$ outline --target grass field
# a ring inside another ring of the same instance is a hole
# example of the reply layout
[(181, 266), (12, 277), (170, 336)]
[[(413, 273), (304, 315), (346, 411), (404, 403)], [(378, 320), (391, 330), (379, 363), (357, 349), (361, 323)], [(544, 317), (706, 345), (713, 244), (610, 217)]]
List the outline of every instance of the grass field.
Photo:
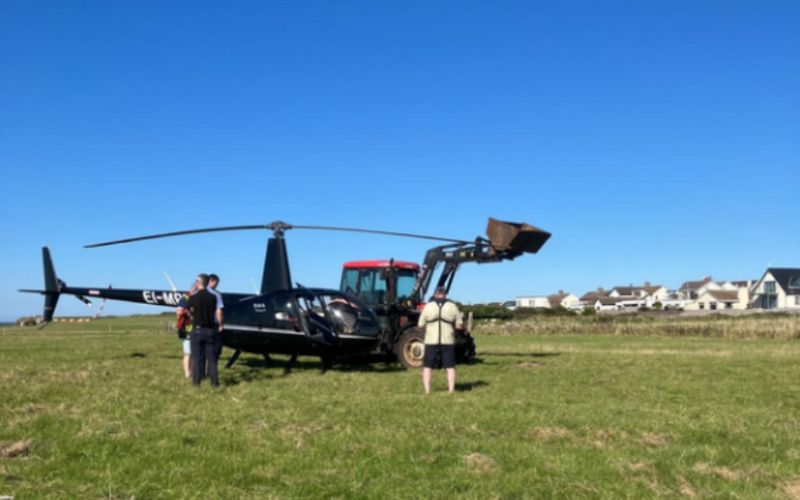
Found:
[(419, 373), (381, 364), (340, 367), (321, 375), (317, 361), (308, 357), (287, 377), (280, 365), (265, 370), (259, 357), (244, 355), (233, 369), (223, 372), (221, 389), (195, 388), (182, 379), (178, 339), (164, 330), (166, 317), (104, 319), (90, 324), (54, 324), (44, 330), (7, 328), (0, 336), (0, 494), (23, 498), (55, 497), (160, 498), (301, 498), (441, 498), (455, 496), (478, 498), (540, 498), (685, 496), (692, 497), (800, 498), (800, 341), (788, 339), (735, 340), (723, 338), (611, 335), (478, 335), (479, 363), (459, 368), (459, 393), (446, 395), (444, 375), (435, 373), (434, 395), (423, 397)]

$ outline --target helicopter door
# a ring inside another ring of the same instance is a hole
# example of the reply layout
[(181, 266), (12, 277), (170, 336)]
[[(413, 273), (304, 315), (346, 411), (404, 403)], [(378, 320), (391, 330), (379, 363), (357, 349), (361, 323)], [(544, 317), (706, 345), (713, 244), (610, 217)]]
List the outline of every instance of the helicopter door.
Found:
[(339, 339), (338, 335), (334, 330), (326, 306), (319, 296), (315, 295), (303, 295), (296, 298), (296, 305), (299, 312), (299, 321), (302, 331), (314, 342), (330, 347), (336, 345)]

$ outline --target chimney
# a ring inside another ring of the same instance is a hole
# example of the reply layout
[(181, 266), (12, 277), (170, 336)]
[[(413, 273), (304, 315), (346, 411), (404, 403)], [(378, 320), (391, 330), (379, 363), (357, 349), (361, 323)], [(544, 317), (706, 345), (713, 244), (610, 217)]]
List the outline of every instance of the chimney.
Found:
[(651, 286), (651, 282), (647, 281), (645, 281), (644, 286), (649, 287)]
[(563, 290), (559, 289), (558, 292), (559, 295), (564, 295), (564, 294)]

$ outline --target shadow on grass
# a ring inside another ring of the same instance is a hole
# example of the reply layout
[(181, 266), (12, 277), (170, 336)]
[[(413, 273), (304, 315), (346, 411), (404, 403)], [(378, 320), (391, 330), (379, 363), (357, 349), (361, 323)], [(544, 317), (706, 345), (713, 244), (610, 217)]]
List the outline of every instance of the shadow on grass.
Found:
[(387, 373), (401, 372), (405, 369), (397, 363), (387, 363), (383, 360), (377, 361), (372, 358), (361, 358), (354, 360), (332, 360), (332, 364), (326, 371), (321, 360), (314, 358), (299, 359), (292, 364), (288, 358), (276, 358), (274, 354), (268, 362), (264, 358), (251, 356), (239, 358), (230, 370), (222, 368), (229, 357), (221, 357), (219, 365), (220, 372), (223, 376), (227, 373), (235, 375), (234, 380), (227, 376), (224, 381), (224, 385), (236, 385), (240, 383), (271, 379), (288, 376), (295, 371), (315, 371), (322, 375), (327, 371), (342, 372)]
[(489, 356), (512, 357), (518, 357), (527, 358), (525, 357), (539, 358), (554, 357), (562, 355), (560, 352), (550, 352), (532, 353), (528, 352), (526, 353), (504, 352), (498, 352), (482, 351), (481, 355), (482, 354)]
[(480, 388), (488, 386), (488, 382), (481, 380), (469, 382), (456, 383), (456, 392), (468, 392)]

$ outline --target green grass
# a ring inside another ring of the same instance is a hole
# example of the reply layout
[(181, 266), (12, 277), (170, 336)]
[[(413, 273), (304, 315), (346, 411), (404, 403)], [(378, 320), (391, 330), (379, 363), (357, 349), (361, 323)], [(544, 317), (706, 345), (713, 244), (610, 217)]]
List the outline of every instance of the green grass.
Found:
[(287, 377), (281, 365), (264, 370), (258, 357), (244, 354), (235, 368), (223, 372), (221, 389), (195, 388), (183, 381), (178, 338), (164, 330), (165, 317), (103, 319), (89, 324), (54, 324), (44, 330), (8, 328), (0, 337), (0, 444), (31, 440), (26, 454), (0, 458), (0, 494), (17, 497), (204, 498), (246, 497), (437, 498), (460, 496), (479, 498), (544, 498), (681, 496), (771, 498), (800, 493), (800, 344), (797, 340), (565, 335), (478, 336), (480, 363), (459, 368), (460, 392), (446, 395), (444, 374), (435, 373), (433, 395), (424, 398), (419, 374), (384, 365), (341, 367), (321, 375), (317, 361), (308, 357)]

